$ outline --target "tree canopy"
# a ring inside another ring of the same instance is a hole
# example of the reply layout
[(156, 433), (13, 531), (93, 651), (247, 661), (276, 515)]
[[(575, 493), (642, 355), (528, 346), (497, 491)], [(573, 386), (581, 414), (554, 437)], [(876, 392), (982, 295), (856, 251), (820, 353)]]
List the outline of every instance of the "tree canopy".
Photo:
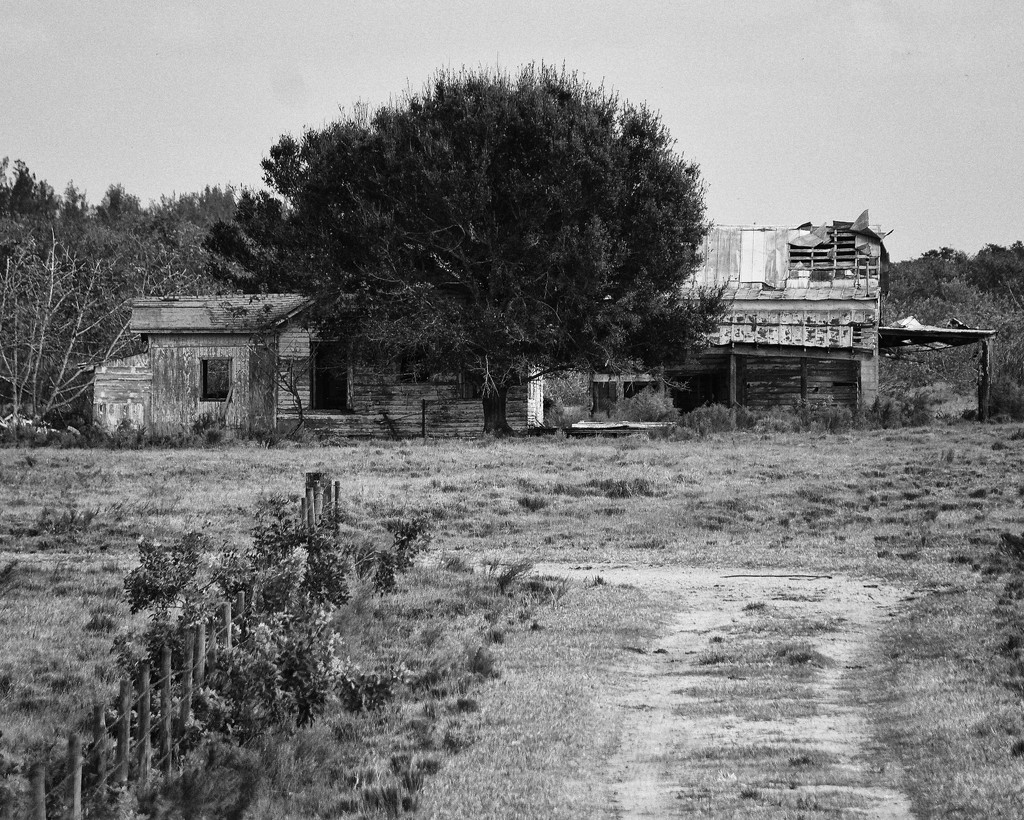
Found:
[(687, 299), (682, 291), (707, 228), (699, 167), (680, 156), (659, 116), (644, 106), (629, 104), (563, 70), (531, 65), (515, 76), (486, 72), (441, 72), (421, 93), (410, 93), (369, 115), (361, 108), (299, 138), (282, 137), (263, 164), (268, 192), (242, 194), (234, 222), (215, 225), (208, 245), (227, 261), (220, 272), (248, 290), (294, 290), (316, 295), (324, 332), (352, 340), (360, 356), (380, 362), (413, 356), (427, 372), (461, 373), (481, 388), (489, 429), (504, 427), (503, 405), (508, 386), (534, 374), (569, 368), (646, 369), (683, 358), (711, 327), (720, 306), (715, 295)]

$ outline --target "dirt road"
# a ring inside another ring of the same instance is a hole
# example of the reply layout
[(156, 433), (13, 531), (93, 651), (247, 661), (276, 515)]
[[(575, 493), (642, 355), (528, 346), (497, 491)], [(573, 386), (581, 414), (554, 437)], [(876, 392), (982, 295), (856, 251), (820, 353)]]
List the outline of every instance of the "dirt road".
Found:
[[(618, 818), (663, 818), (685, 816), (743, 817), (911, 818), (910, 802), (900, 790), (900, 770), (873, 748), (868, 729), (869, 702), (863, 691), (872, 671), (872, 647), (880, 629), (906, 591), (860, 579), (721, 569), (544, 566), (537, 569), (582, 580), (600, 575), (605, 583), (633, 585), (676, 601), (674, 620), (652, 646), (626, 648), (620, 688), (607, 707), (621, 723), (620, 743), (609, 770), (611, 816)], [(754, 667), (735, 663), (755, 657)]]

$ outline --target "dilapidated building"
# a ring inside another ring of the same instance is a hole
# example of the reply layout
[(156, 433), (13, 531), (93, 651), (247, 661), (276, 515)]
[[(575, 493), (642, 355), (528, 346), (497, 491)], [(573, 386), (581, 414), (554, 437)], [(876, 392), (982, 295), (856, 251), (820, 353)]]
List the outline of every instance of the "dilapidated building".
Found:
[[(873, 402), (878, 391), (879, 301), (888, 262), (883, 230), (869, 224), (866, 210), (857, 220), (819, 225), (781, 226), (714, 226), (705, 239), (702, 264), (688, 288), (722, 288), (728, 308), (708, 347), (670, 368), (668, 379), (676, 407), (684, 412), (709, 402), (760, 408), (776, 406), (836, 404), (852, 407)], [(596, 373), (592, 385), (595, 412), (650, 385), (650, 377)]]
[[(483, 428), (483, 405), (474, 385), (459, 374), (427, 374), (398, 362), (384, 371), (358, 366), (344, 344), (321, 337), (304, 319), (311, 301), (295, 293), (142, 299), (133, 302), (131, 331), (139, 335), (146, 351), (130, 358), (106, 362), (94, 374), (94, 419), (109, 430), (124, 424), (145, 428), (157, 436), (180, 434), (208, 422), (243, 431), (292, 430), (301, 426), (346, 436), (450, 436), (478, 434)], [(509, 390), (506, 419), (515, 430), (542, 423), (543, 386), (540, 378)]]

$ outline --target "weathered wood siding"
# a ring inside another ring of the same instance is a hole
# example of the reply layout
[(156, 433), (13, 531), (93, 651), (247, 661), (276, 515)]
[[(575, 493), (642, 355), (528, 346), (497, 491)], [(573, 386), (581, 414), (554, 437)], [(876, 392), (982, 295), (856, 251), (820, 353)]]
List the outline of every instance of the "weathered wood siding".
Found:
[(111, 360), (97, 367), (94, 374), (93, 387), (93, 422), (111, 432), (124, 423), (136, 428), (149, 427), (152, 377), (148, 354), (143, 353), (129, 358)]
[[(205, 418), (217, 420), (232, 428), (247, 430), (259, 430), (272, 428), (276, 395), (272, 370), (266, 370), (272, 359), (272, 351), (255, 343), (249, 336), (242, 334), (217, 334), (183, 333), (179, 334), (149, 334), (150, 360), (153, 377), (151, 412), (152, 431), (158, 435), (169, 435), (189, 431), (198, 420)], [(203, 401), (201, 360), (226, 358), (231, 360), (229, 398), (225, 401)]]
[(544, 390), (544, 378), (541, 376), (531, 380), (528, 384), (527, 411), (527, 426), (532, 427), (539, 427), (543, 425), (544, 421), (544, 410), (543, 406)]
[(765, 409), (782, 406), (794, 406), (806, 401), (807, 405), (814, 407), (831, 404), (856, 408), (859, 398), (860, 361), (854, 360), (822, 360), (785, 357), (760, 357), (742, 359), (739, 403), (753, 409)]
[[(345, 412), (311, 411), (310, 360), (312, 337), (308, 330), (298, 327), (290, 327), (282, 331), (279, 340), (279, 370), (282, 387), (278, 390), (277, 416), (279, 429), (292, 430), (299, 422), (299, 402), (306, 427), (345, 436), (360, 437), (410, 437), (422, 435), (425, 427), (426, 435), (432, 437), (478, 436), (483, 430), (483, 410), (480, 398), (462, 399), (460, 385), (455, 383), (403, 382), (397, 373), (382, 373), (366, 368), (350, 368), (348, 378), (350, 410)], [(514, 430), (525, 430), (530, 424), (531, 412), (537, 419), (543, 416), (543, 384), (533, 388), (534, 394), (531, 399), (528, 386), (512, 387), (507, 402), (507, 420)]]
[(781, 300), (757, 302), (752, 300), (737, 301), (731, 304), (714, 341), (716, 345), (743, 344), (781, 345), (805, 347), (854, 349), (873, 351), (877, 349), (877, 306), (875, 301), (833, 300), (819, 302), (792, 300)]

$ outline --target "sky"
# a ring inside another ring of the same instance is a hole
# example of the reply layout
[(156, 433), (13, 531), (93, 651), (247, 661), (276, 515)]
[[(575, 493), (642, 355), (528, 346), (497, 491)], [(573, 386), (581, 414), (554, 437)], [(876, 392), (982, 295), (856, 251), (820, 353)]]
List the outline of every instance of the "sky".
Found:
[(22, 160), (60, 192), (70, 180), (96, 204), (110, 184), (119, 183), (145, 201), (214, 184), (262, 186), (261, 160), (280, 136), (323, 126), (360, 102), (373, 107), (422, 86), (438, 68), (515, 70), (532, 61), (567, 66), (587, 80), (660, 112), (682, 155), (698, 163), (707, 186), (707, 213), (715, 223), (783, 225), (853, 219), (869, 208), (871, 221), (893, 231), (886, 244), (894, 261), (945, 245), (973, 253), (987, 243), (1009, 244), (1024, 237), (1024, 2), (853, 0), (842, 2), (648, 2), (644, 0), (420, 2), (341, 0), (334, 2), (140, 2), (0, 0), (0, 155)]

